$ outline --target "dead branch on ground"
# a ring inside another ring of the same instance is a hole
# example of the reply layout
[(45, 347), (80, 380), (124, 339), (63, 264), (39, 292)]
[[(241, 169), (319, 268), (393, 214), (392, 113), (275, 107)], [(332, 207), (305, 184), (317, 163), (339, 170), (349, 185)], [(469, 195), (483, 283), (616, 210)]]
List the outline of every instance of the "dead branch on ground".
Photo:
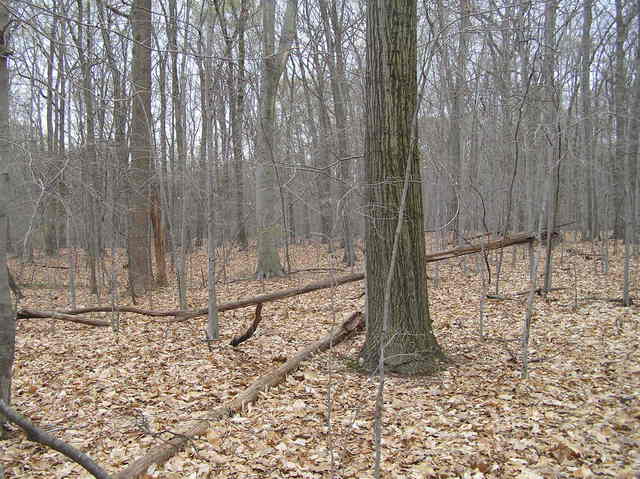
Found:
[(214, 421), (230, 416), (257, 400), (260, 393), (283, 382), (288, 374), (298, 369), (301, 363), (316, 354), (324, 351), (338, 344), (349, 337), (356, 331), (364, 327), (363, 314), (356, 312), (321, 339), (303, 349), (281, 366), (271, 372), (260, 377), (250, 386), (227, 403), (214, 409), (205, 417), (194, 420), (192, 424), (176, 436), (154, 447), (144, 456), (138, 459), (116, 475), (115, 479), (131, 479), (141, 477), (152, 464), (162, 464), (172, 457), (186, 445), (193, 438), (205, 434)]
[(258, 325), (261, 321), (262, 317), (261, 315), (262, 307), (262, 303), (259, 303), (256, 307), (254, 320), (252, 324), (245, 333), (232, 339), (230, 342), (230, 345), (235, 347), (252, 337), (256, 330)]
[(111, 325), (111, 323), (107, 321), (90, 319), (53, 311), (38, 311), (27, 309), (21, 309), (17, 312), (16, 319), (44, 319), (49, 318), (78, 323), (99, 327), (107, 327)]
[[(337, 278), (333, 278), (312, 283), (303, 286), (261, 295), (237, 301), (218, 304), (218, 311), (222, 312), (260, 304), (330, 288), (364, 279), (364, 273), (357, 273)], [(147, 310), (131, 306), (96, 306), (64, 311), (56, 314), (76, 315), (94, 312), (121, 312), (138, 314), (153, 317), (175, 317), (169, 322), (182, 322), (208, 314), (208, 307), (194, 310), (171, 310), (165, 311)], [(487, 243), (483, 245), (469, 246), (443, 251), (426, 255), (426, 263), (435, 262), (480, 252), (493, 250), (515, 245), (528, 243), (534, 241), (535, 237), (526, 233), (522, 233)], [(49, 312), (41, 312), (29, 310), (22, 310), (18, 313), (21, 318), (40, 317)], [(60, 316), (56, 319), (67, 319)]]
[(81, 466), (95, 477), (99, 479), (111, 479), (111, 476), (88, 456), (72, 446), (54, 437), (48, 433), (34, 425), (31, 421), (18, 413), (4, 402), (0, 398), (0, 412), (11, 422), (23, 429), (26, 433), (29, 440), (36, 442), (49, 447), (63, 454)]

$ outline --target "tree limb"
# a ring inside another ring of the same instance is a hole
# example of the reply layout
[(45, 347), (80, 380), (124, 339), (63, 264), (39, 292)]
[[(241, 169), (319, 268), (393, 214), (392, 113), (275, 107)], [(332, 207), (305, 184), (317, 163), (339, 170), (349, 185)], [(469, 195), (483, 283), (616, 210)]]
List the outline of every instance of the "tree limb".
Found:
[(230, 345), (235, 347), (252, 337), (256, 330), (259, 323), (260, 323), (262, 318), (261, 314), (262, 308), (262, 303), (259, 303), (256, 307), (255, 316), (254, 320), (252, 324), (245, 333), (232, 339)]
[(50, 318), (94, 326), (99, 327), (107, 327), (111, 325), (111, 323), (107, 321), (90, 319), (79, 317), (69, 314), (61, 313), (53, 311), (38, 311), (27, 309), (22, 309), (17, 312), (16, 319), (39, 319)]
[[(208, 308), (204, 308), (192, 310), (169, 310), (165, 311), (153, 310), (147, 310), (131, 306), (96, 306), (64, 311), (59, 313), (55, 312), (41, 312), (22, 309), (18, 313), (18, 318), (24, 319), (29, 318), (52, 317), (53, 314), (58, 315), (57, 319), (72, 320), (67, 317), (63, 317), (95, 312), (111, 312), (115, 311), (138, 314), (153, 317), (175, 317), (170, 322), (182, 322), (208, 314)], [(310, 283), (304, 286), (261, 295), (237, 301), (218, 304), (218, 311), (223, 312), (270, 302), (319, 290), (326, 289), (361, 280), (365, 277), (364, 273), (355, 273), (338, 278)], [(456, 248), (426, 255), (425, 259), (427, 263), (440, 261), (460, 256), (498, 249), (515, 245), (528, 243), (534, 241), (535, 237), (527, 233), (520, 233), (481, 245)], [(110, 323), (95, 320), (82, 320), (83, 324), (90, 324), (97, 326), (108, 326)], [(91, 324), (95, 321), (102, 324)]]
[(63, 454), (81, 466), (98, 479), (111, 479), (110, 475), (93, 461), (90, 457), (72, 446), (54, 437), (36, 426), (28, 419), (22, 416), (0, 399), (0, 410), (7, 419), (21, 428), (25, 431), (29, 440), (45, 445)]

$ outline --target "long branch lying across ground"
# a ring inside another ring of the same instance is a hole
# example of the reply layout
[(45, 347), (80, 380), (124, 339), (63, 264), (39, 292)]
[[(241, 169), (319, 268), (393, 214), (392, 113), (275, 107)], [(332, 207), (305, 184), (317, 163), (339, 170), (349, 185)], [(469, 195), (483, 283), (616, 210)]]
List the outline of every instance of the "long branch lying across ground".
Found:
[[(153, 317), (174, 317), (177, 322), (185, 321), (208, 314), (208, 307), (194, 310), (171, 310), (165, 311), (147, 310), (129, 306), (98, 306), (55, 312), (36, 311), (23, 309), (18, 311), (17, 319), (41, 318), (50, 317), (56, 319), (72, 321), (72, 316), (88, 313), (99, 312), (122, 312), (133, 313)], [(333, 278), (308, 284), (304, 286), (266, 294), (218, 305), (218, 311), (222, 312), (260, 304), (330, 288), (364, 279), (364, 273), (357, 273), (337, 278)], [(532, 242), (535, 238), (531, 234), (522, 233), (480, 245), (461, 247), (430, 254), (426, 256), (426, 262), (435, 262), (456, 257)], [(102, 321), (87, 319), (74, 321), (96, 326), (106, 326), (110, 323)]]

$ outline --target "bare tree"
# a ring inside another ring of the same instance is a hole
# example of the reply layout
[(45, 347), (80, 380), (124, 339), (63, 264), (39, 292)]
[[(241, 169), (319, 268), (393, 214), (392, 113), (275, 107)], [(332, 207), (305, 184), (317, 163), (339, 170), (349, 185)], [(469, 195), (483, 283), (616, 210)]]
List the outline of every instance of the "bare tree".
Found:
[(277, 52), (275, 48), (275, 0), (262, 0), (263, 24), (262, 40), (263, 44), (259, 107), (260, 109), (257, 128), (257, 141), (258, 163), (256, 169), (256, 209), (258, 252), (256, 275), (260, 279), (283, 274), (277, 247), (282, 233), (279, 211), (277, 165), (278, 155), (275, 139), (276, 100), (278, 85), (295, 38), (297, 14), (297, 0), (288, 0)]
[(614, 238), (620, 239), (624, 238), (624, 219), (625, 177), (624, 179), (627, 148), (625, 143), (627, 126), (627, 107), (626, 70), (627, 54), (624, 46), (628, 29), (624, 0), (615, 0), (615, 26), (616, 30), (615, 43), (615, 69), (614, 92), (615, 126), (615, 155), (613, 161), (613, 178), (614, 186), (613, 190)]
[(326, 0), (320, 0), (319, 4), (324, 28), (324, 33), (328, 50), (327, 55), (333, 99), (337, 141), (337, 156), (340, 163), (341, 179), (338, 190), (339, 194), (339, 215), (342, 220), (344, 254), (343, 255), (343, 262), (348, 265), (353, 265), (356, 260), (351, 231), (350, 210), (350, 194), (349, 190), (350, 178), (350, 164), (348, 160), (346, 102), (346, 94), (345, 89), (346, 85), (343, 46), (343, 26), (338, 17), (337, 0), (332, 0), (330, 6)]
[[(9, 131), (9, 81), (8, 58), (11, 54), (9, 47), (9, 39), (10, 17), (7, 3), (1, 3), (0, 8), (0, 239), (0, 292), (0, 400), (7, 404), (11, 404), (11, 390), (12, 368), (14, 360), (16, 327), (15, 316), (11, 301), (6, 253), (7, 244), (4, 239), (7, 238), (8, 230), (7, 206), (9, 195), (9, 177), (8, 173), (10, 149)], [(0, 437), (4, 436), (3, 417), (0, 415)]]
[(153, 148), (151, 138), (152, 121), (151, 114), (151, 49), (152, 45), (151, 0), (137, 0), (132, 4), (130, 16), (134, 39), (133, 49), (132, 86), (132, 122), (130, 136), (131, 165), (129, 174), (128, 245), (129, 267), (129, 280), (131, 291), (134, 296), (144, 295), (152, 286), (153, 279), (151, 263), (149, 189), (150, 185)]

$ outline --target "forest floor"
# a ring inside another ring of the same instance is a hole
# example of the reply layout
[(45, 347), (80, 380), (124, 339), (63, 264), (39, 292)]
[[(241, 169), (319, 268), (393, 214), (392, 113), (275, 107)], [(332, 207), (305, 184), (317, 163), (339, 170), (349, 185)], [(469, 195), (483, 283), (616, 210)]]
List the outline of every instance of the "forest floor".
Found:
[[(632, 292), (637, 305), (627, 308), (608, 300), (622, 296), (622, 246), (610, 244), (609, 272), (604, 273), (602, 258), (592, 252), (592, 244), (565, 242), (555, 250), (554, 288), (546, 298), (535, 296), (528, 379), (521, 379), (520, 333), (526, 309), (526, 294), (507, 300), (485, 300), (484, 339), (478, 334), (482, 275), (476, 273), (477, 255), (428, 265), (430, 306), (436, 335), (450, 361), (446, 369), (430, 377), (387, 377), (384, 395), (382, 466), (386, 478), (635, 478), (640, 471), (640, 258), (634, 258)], [(12, 406), (45, 430), (85, 452), (113, 474), (162, 441), (183, 430), (187, 422), (232, 398), (259, 377), (273, 369), (355, 311), (363, 311), (362, 281), (266, 304), (255, 336), (235, 349), (227, 343), (253, 321), (253, 307), (220, 314), (221, 338), (210, 350), (203, 341), (204, 317), (181, 323), (123, 313), (119, 331), (48, 319), (18, 320)], [(164, 465), (149, 468), (146, 478), (365, 478), (373, 476), (373, 427), (377, 379), (357, 372), (357, 354), (364, 339), (363, 332), (329, 351), (311, 358), (280, 385), (262, 394), (257, 402), (231, 418), (221, 420)], [(91, 476), (59, 453), (27, 440), (25, 434), (16, 428), (8, 440), (0, 441), (0, 460), (7, 478), (74, 478)], [(66, 258), (37, 257), (34, 265), (11, 263), (26, 295), (20, 307), (50, 311), (68, 309), (66, 269), (46, 267), (66, 265)], [(326, 270), (302, 272), (271, 281), (250, 280), (255, 262), (253, 255), (230, 250), (225, 271), (229, 282), (216, 285), (220, 303), (302, 285), (330, 276)], [(526, 247), (505, 249), (499, 287), (500, 297), (528, 289)], [(292, 267), (297, 269), (342, 267), (337, 259), (315, 244), (292, 247)], [(206, 257), (201, 253), (191, 257), (189, 306), (206, 307)], [(176, 309), (174, 288), (155, 290), (139, 307), (157, 309)], [(80, 286), (77, 305), (110, 304), (107, 291), (99, 301)], [(496, 254), (489, 255), (493, 282), (489, 292), (495, 293)], [(122, 304), (130, 304), (124, 288), (124, 270), (120, 269)], [(79, 284), (86, 287), (86, 271), (82, 268)], [(110, 314), (92, 314), (85, 317), (110, 319)]]

